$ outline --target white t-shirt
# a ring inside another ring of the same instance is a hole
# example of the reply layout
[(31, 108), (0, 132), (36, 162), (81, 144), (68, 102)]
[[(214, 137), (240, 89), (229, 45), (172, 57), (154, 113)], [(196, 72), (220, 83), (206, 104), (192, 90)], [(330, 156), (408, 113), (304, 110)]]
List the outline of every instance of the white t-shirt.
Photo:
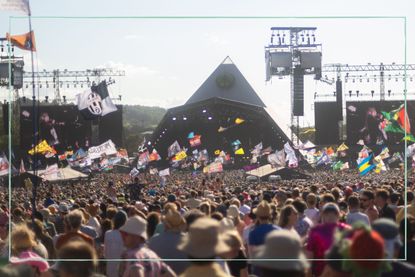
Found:
[(305, 216), (310, 219), (313, 223), (315, 226), (318, 222), (319, 214), (319, 210), (316, 208), (307, 208), (304, 212)]

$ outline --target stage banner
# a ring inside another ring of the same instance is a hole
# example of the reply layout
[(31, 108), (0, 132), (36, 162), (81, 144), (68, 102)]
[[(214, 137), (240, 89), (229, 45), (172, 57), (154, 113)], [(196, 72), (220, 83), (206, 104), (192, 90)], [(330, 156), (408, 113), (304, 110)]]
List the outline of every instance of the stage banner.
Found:
[(170, 171), (169, 168), (166, 168), (166, 169), (159, 171), (159, 176), (161, 177), (170, 175)]
[(215, 163), (212, 163), (205, 167), (203, 170), (204, 173), (214, 173), (221, 172), (223, 171), (223, 167), (222, 163), (217, 162), (213, 162)]
[(88, 155), (90, 158), (91, 159), (95, 159), (99, 158), (103, 155), (110, 155), (117, 154), (117, 151), (115, 145), (112, 141), (113, 140), (108, 140), (108, 141), (98, 146), (94, 147), (90, 147), (88, 150)]

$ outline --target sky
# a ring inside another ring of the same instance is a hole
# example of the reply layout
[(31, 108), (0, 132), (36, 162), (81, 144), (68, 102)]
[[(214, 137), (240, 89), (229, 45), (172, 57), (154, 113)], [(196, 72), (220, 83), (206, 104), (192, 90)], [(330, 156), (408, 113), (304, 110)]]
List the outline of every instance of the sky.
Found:
[[(122, 94), (122, 104), (136, 104), (168, 108), (184, 104), (221, 62), (229, 56), (268, 107), (275, 111), (279, 125), (284, 129), (288, 126), (290, 115), (290, 78), (279, 79), (275, 77), (269, 82), (265, 81), (264, 47), (270, 43), (271, 27), (294, 26), (317, 27), (317, 42), (322, 43), (323, 64), (337, 63), (354, 64), (405, 63), (404, 19), (382, 18), (334, 18), (338, 16), (407, 16), (407, 63), (415, 63), (415, 1), (358, 1), (354, 0), (344, 1), (271, 1), (227, 0), (196, 1), (192, 0), (175, 1), (93, 0), (89, 1), (31, 0), (32, 22), (37, 44), (36, 65), (39, 70), (67, 69), (74, 70), (92, 69), (98, 67), (110, 67), (125, 70), (126, 75), (117, 79), (110, 89), (112, 97)], [(331, 95), (336, 87), (314, 80), (312, 76), (307, 76), (305, 82), (305, 116), (300, 118), (300, 124), (305, 127), (314, 125), (313, 105), (315, 91), (319, 96), (318, 100), (335, 100), (323, 95)], [(11, 30), (12, 35), (28, 32), (28, 18), (8, 18), (22, 14), (0, 11), (0, 36)], [(379, 92), (379, 82), (345, 83), (342, 91)], [(136, 16), (217, 16), (268, 17), (264, 18), (212, 19), (195, 18), (191, 19), (133, 18)], [(392, 89), (396, 98), (403, 90), (403, 81), (386, 80), (385, 91)], [(63, 89), (61, 94), (70, 99), (82, 91), (78, 88)], [(30, 70), (30, 54), (16, 49), (17, 54), (25, 55), (26, 70)], [(40, 92), (41, 97), (53, 97), (53, 91), (42, 88)], [(415, 92), (414, 82), (408, 82), (408, 92)], [(107, 17), (124, 17), (122, 18), (67, 18), (72, 17)], [(286, 18), (291, 17), (319, 17), (332, 17), (323, 19), (315, 18)], [(31, 92), (23, 90), (21, 94), (28, 96)], [(2, 98), (7, 93), (1, 89)], [(50, 15), (57, 18), (41, 18)]]

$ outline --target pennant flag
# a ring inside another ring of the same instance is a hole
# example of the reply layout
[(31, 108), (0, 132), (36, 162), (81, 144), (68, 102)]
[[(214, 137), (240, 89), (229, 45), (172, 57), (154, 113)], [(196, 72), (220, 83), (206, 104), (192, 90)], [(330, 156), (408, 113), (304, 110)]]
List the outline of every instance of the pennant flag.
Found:
[(26, 172), (25, 166), (22, 158), (21, 160), (19, 172), (21, 174), (22, 174)]
[(87, 90), (82, 93), (76, 95), (76, 102), (79, 110), (85, 119), (94, 119), (109, 114), (109, 113), (117, 111), (117, 107), (113, 103), (110, 97), (107, 86), (106, 82), (103, 81), (97, 85), (92, 86), (89, 90)]
[(9, 172), (9, 163), (7, 158), (6, 155), (2, 154), (0, 157), (0, 176), (3, 176), (8, 174)]
[(332, 147), (328, 147), (330, 148), (327, 148), (326, 153), (327, 155), (332, 156), (334, 153), (334, 149)]
[(0, 0), (0, 11), (15, 11), (22, 12), (27, 15), (29, 15), (30, 11), (29, 2), (28, 0)]
[(189, 133), (187, 138), (189, 139), (193, 139), (195, 135), (195, 133), (193, 132), (191, 132)]
[(347, 145), (344, 143), (343, 143), (337, 148), (337, 152), (345, 151), (349, 149)]
[(215, 149), (214, 154), (218, 156), (221, 152), (220, 150), (216, 150)]
[(194, 135), (192, 139), (189, 140), (190, 146), (192, 147), (196, 147), (200, 145), (201, 145), (201, 135)]
[(241, 118), (236, 118), (235, 120), (235, 124), (237, 124), (238, 125), (243, 123), (244, 121), (245, 123), (245, 120)]
[(240, 148), (234, 152), (236, 153), (234, 154), (239, 155), (244, 155), (245, 153), (243, 148)]
[(173, 144), (168, 147), (168, 156), (169, 158), (175, 155), (181, 151), (181, 148), (179, 144), (176, 139), (176, 141)]
[(149, 161), (157, 161), (161, 160), (161, 158), (156, 149), (153, 149), (153, 150), (149, 157)]
[(343, 168), (344, 163), (341, 161), (336, 162), (333, 166), (332, 165), (333, 170), (338, 171), (336, 170), (341, 170), (342, 166)]
[(170, 175), (170, 171), (169, 168), (166, 168), (166, 169), (159, 171), (159, 176), (161, 177)]
[(359, 162), (358, 160), (358, 168), (361, 176), (363, 176), (370, 172), (370, 171), (376, 167), (375, 165), (369, 163), (372, 157), (372, 153), (371, 155), (365, 158)]
[(6, 38), (15, 46), (23, 50), (34, 51), (36, 51), (35, 37), (33, 31), (20, 35), (11, 35), (8, 33), (6, 33)]
[(290, 167), (297, 167), (298, 165), (298, 160), (295, 154), (295, 152), (294, 150), (290, 145), (288, 141), (284, 146), (284, 150), (286, 154), (286, 161), (288, 161), (289, 168)]
[(176, 161), (180, 161), (186, 158), (187, 156), (186, 152), (184, 151), (180, 151), (180, 152), (176, 154), (173, 160)]
[(44, 154), (48, 152), (53, 153), (53, 152), (57, 153), (56, 152), (46, 141), (47, 140), (44, 140), (41, 142), (36, 146), (27, 152), (31, 155), (38, 154)]
[(218, 130), (219, 133), (226, 131), (228, 128), (223, 128), (225, 127), (220, 126)]

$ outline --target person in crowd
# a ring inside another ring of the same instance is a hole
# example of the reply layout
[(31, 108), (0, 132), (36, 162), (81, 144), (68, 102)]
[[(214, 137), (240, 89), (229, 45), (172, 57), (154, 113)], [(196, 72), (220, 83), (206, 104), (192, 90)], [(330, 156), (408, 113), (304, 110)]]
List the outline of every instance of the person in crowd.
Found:
[[(148, 247), (156, 253), (160, 257), (164, 259), (181, 259), (185, 260), (187, 258), (186, 254), (178, 249), (178, 246), (180, 242), (185, 235), (183, 232), (185, 228), (186, 224), (184, 219), (177, 210), (170, 209), (167, 213), (163, 218), (165, 228), (164, 232), (160, 233), (155, 236), (150, 238), (148, 242)], [(179, 274), (183, 273), (189, 264), (187, 261), (177, 262), (172, 262), (166, 261), (167, 264), (173, 269), (175, 273)]]
[(8, 256), (8, 246), (9, 222), (9, 216), (4, 212), (0, 212), (0, 258), (4, 258)]
[(355, 195), (351, 195), (348, 199), (347, 201), (349, 209), (349, 211), (347, 215), (346, 216), (346, 223), (349, 225), (353, 225), (355, 222), (360, 221), (370, 226), (370, 222), (368, 216), (364, 213), (360, 212), (360, 203), (359, 198)]
[[(181, 277), (207, 276), (212, 277), (225, 277), (229, 276), (215, 260), (217, 256), (222, 255), (230, 251), (232, 249), (224, 241), (223, 235), (220, 235), (220, 223), (213, 219), (204, 217), (198, 219), (190, 225), (189, 231), (182, 239), (178, 247), (178, 249), (187, 254), (191, 264), (180, 276)], [(203, 261), (197, 260), (195, 259), (203, 259)]]
[[(125, 223), (127, 219), (127, 214), (123, 211), (118, 211), (113, 218), (113, 229), (109, 230), (105, 233), (104, 242), (104, 255), (105, 259), (120, 259), (121, 255), (124, 250), (121, 234), (119, 230)], [(108, 277), (118, 277), (118, 269), (120, 262), (116, 261), (107, 261), (106, 269), (106, 273)]]
[(147, 234), (149, 238), (153, 237), (154, 233), (155, 234), (157, 226), (161, 223), (160, 216), (161, 215), (157, 212), (151, 212), (147, 214)]
[(249, 274), (248, 271), (247, 257), (243, 248), (242, 240), (238, 231), (236, 230), (229, 230), (224, 233), (224, 242), (232, 249), (221, 256), (227, 259), (227, 264), (230, 270), (231, 275), (235, 277), (248, 277)]
[(38, 243), (44, 245), (46, 249), (47, 250), (45, 254), (48, 259), (54, 259), (56, 258), (55, 249), (52, 237), (50, 237), (48, 233), (45, 231), (44, 226), (40, 220), (35, 219), (34, 221), (29, 224), (29, 225), (35, 234), (35, 238)]
[(56, 229), (54, 223), (50, 221), (50, 218), (51, 214), (49, 209), (48, 208), (44, 208), (40, 210), (43, 220), (43, 224), (45, 229), (52, 238), (57, 234)]
[[(349, 227), (349, 226), (339, 222), (340, 215), (340, 211), (338, 207), (335, 203), (327, 203), (322, 207), (321, 214), (321, 221), (322, 223), (315, 226), (310, 230), (308, 239), (306, 245), (306, 253), (308, 258), (317, 259), (323, 259), (326, 251), (332, 246), (334, 235), (337, 230), (342, 230)], [(322, 273), (325, 265), (325, 261), (313, 261), (312, 266), (312, 273), (317, 276), (320, 276)]]
[(67, 214), (64, 219), (65, 229), (65, 233), (61, 235), (57, 238), (56, 245), (56, 249), (58, 250), (69, 241), (75, 238), (80, 239), (86, 242), (92, 246), (94, 246), (94, 239), (80, 231), (81, 226), (83, 218), (83, 213), (79, 210), (74, 210)]
[(279, 219), (278, 226), (284, 229), (296, 232), (295, 227), (298, 221), (298, 212), (293, 205), (289, 204), (291, 205), (286, 205), (282, 208)]
[(234, 205), (230, 205), (227, 211), (227, 217), (231, 218), (233, 221), (234, 225), (239, 233), (239, 234), (242, 238), (243, 230), (244, 230), (246, 226), (245, 222), (241, 220), (240, 213), (238, 206)]
[(298, 213), (298, 218), (297, 222), (294, 227), (297, 232), (300, 236), (301, 238), (305, 238), (307, 236), (310, 229), (313, 225), (313, 224), (312, 220), (307, 217), (304, 213), (307, 207), (306, 203), (301, 199), (297, 198), (298, 199), (294, 200), (292, 204), (297, 211)]
[(315, 194), (313, 193), (309, 193), (306, 197), (307, 208), (304, 212), (304, 213), (313, 223), (313, 225), (316, 225), (318, 223), (319, 217), (319, 211), (316, 207), (317, 203), (317, 198)]
[[(173, 270), (166, 264), (160, 260), (160, 257), (145, 245), (147, 238), (147, 224), (146, 220), (138, 216), (133, 216), (128, 218), (125, 224), (119, 229), (122, 237), (123, 243), (126, 249), (121, 256), (121, 258), (127, 260), (122, 262), (121, 261), (119, 273), (121, 277), (129, 277), (164, 276), (176, 276)], [(151, 259), (154, 261), (147, 261)]]
[[(60, 260), (57, 267), (58, 269), (58, 273), (60, 277), (103, 277), (105, 276), (96, 272), (98, 263), (97, 259), (97, 255), (94, 248), (90, 244), (85, 242), (81, 240), (77, 240), (66, 243), (58, 252), (58, 257)], [(71, 259), (82, 259), (85, 261), (67, 261)]]
[[(303, 253), (301, 240), (297, 233), (286, 230), (279, 230), (277, 231), (271, 231), (266, 237), (264, 245), (259, 246), (255, 254), (255, 260), (252, 262), (260, 271), (259, 277), (269, 277), (273, 276), (290, 277), (305, 277), (307, 269), (309, 266), (305, 254)], [(285, 261), (273, 261), (269, 259), (290, 259)]]
[[(404, 244), (400, 249), (399, 255), (398, 258), (402, 259), (406, 259), (408, 263), (415, 265), (415, 218), (409, 215), (406, 219), (402, 219), (399, 226), (399, 229), (401, 240), (402, 241), (406, 243), (406, 249)], [(406, 228), (406, 241), (405, 238), (405, 229)], [(405, 252), (405, 248), (406, 250), (406, 255)], [(406, 227), (405, 227), (405, 223), (406, 223)]]
[(408, 191), (407, 194), (407, 205), (406, 207), (404, 206), (400, 208), (396, 215), (396, 221), (399, 225), (405, 216), (405, 207), (407, 215), (414, 217), (415, 217), (415, 199), (414, 194), (412, 191)]
[(55, 219), (55, 222), (54, 222), (57, 234), (61, 234), (65, 232), (64, 217), (68, 214), (69, 210), (69, 208), (67, 204), (65, 203), (61, 203), (58, 208), (59, 214)]
[(185, 203), (186, 206), (190, 209), (197, 209), (200, 205), (202, 201), (201, 200), (197, 198), (197, 192), (195, 190), (191, 190), (190, 192), (190, 196)]
[(368, 217), (370, 222), (371, 223), (379, 217), (379, 213), (377, 208), (375, 204), (375, 197), (374, 193), (370, 190), (363, 190), (361, 193), (360, 200), (361, 206), (364, 212)]
[(389, 197), (389, 193), (387, 190), (381, 189), (376, 192), (376, 195), (375, 202), (379, 210), (379, 218), (389, 218), (395, 221), (396, 221), (396, 218), (395, 213), (392, 208), (389, 207), (388, 202)]
[(89, 218), (87, 223), (85, 225), (89, 226), (95, 229), (96, 233), (97, 233), (97, 237), (100, 237), (102, 233), (101, 225), (97, 217), (99, 213), (99, 206), (97, 203), (93, 203), (86, 207), (89, 214)]

